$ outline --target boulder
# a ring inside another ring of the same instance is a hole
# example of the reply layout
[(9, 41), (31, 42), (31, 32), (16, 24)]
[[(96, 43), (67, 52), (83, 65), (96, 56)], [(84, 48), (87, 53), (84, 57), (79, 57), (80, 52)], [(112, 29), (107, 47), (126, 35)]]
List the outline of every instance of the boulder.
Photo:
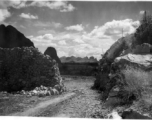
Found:
[(6, 26), (4, 25), (0, 25), (0, 47), (4, 48), (8, 48), (21, 47), (32, 47), (30, 46), (34, 47), (33, 41), (32, 43), (28, 38), (27, 38), (20, 32), (15, 28), (14, 27), (10, 25)]
[(114, 64), (116, 64), (121, 68), (125, 68), (123, 67), (127, 65), (132, 66), (142, 68), (146, 70), (150, 69), (152, 66), (151, 62), (152, 64), (152, 55), (150, 54), (143, 55), (137, 54), (126, 54), (128, 55), (121, 56), (116, 58), (114, 62)]
[(44, 53), (45, 55), (49, 55), (52, 59), (55, 59), (58, 64), (61, 65), (61, 62), (58, 56), (57, 55), (56, 49), (52, 47), (48, 47)]

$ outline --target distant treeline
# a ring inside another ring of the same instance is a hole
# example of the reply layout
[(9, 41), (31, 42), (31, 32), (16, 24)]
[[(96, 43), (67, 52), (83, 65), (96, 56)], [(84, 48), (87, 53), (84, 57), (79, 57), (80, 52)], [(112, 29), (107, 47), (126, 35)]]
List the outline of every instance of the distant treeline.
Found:
[(94, 76), (97, 72), (98, 63), (96, 62), (92, 63), (62, 63), (61, 68), (60, 66), (60, 71), (61, 75), (74, 75), (89, 76)]

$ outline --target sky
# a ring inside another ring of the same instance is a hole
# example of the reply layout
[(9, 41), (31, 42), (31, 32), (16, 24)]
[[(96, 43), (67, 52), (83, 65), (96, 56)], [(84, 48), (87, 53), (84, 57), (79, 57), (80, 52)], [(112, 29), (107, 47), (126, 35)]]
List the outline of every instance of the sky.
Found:
[(46, 1), (40, 0), (35, 0), (31, 1), (27, 0), (0, 0), (0, 24), (11, 25), (21, 32), (34, 43), (35, 47), (37, 47), (43, 54), (47, 47), (51, 46), (55, 48), (59, 57), (66, 56), (87, 57), (93, 56), (100, 60), (101, 54), (105, 52), (111, 45), (121, 37), (135, 32), (136, 28), (140, 25), (140, 20), (145, 9), (149, 14), (152, 13), (152, 2), (126, 2), (118, 1), (120, 2), (115, 1), (111, 2), (101, 1), (74, 1), (58, 0), (54, 1), (44, 0)]

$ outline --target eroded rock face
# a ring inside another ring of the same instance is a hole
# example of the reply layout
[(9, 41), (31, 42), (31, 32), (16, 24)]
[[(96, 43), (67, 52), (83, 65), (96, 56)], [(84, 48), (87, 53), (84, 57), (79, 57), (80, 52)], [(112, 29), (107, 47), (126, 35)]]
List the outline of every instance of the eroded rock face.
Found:
[(96, 80), (95, 80), (93, 88), (100, 90), (103, 92), (103, 100), (106, 100), (108, 97), (109, 93), (113, 87), (117, 84), (119, 84), (119, 82), (123, 77), (123, 76), (118, 74), (118, 75), (115, 76), (117, 77), (111, 77), (108, 75), (112, 72), (111, 71), (115, 72), (120, 70), (117, 70), (117, 67), (115, 71), (112, 67), (112, 65), (114, 61), (117, 57), (121, 56), (121, 55), (124, 51), (125, 50), (126, 50), (132, 47), (132, 45), (135, 40), (135, 38), (133, 34), (131, 35), (129, 35), (125, 37), (123, 37), (117, 40), (106, 52), (103, 56), (101, 60), (99, 62), (98, 71), (98, 75), (96, 76)]
[(56, 49), (52, 47), (48, 47), (44, 53), (45, 55), (49, 55), (51, 58), (55, 59), (58, 64), (61, 65), (61, 62), (58, 56), (57, 55)]
[(32, 43), (28, 38), (27, 38), (20, 32), (15, 28), (14, 27), (10, 25), (6, 26), (4, 25), (0, 25), (0, 47), (4, 48), (8, 48), (21, 47), (32, 47), (30, 46), (34, 47), (33, 41)]
[(152, 55), (150, 54), (143, 55), (137, 54), (126, 54), (128, 55), (121, 56), (116, 58), (114, 62), (114, 64), (116, 64), (120, 66), (123, 66), (124, 68), (124, 65), (132, 65), (133, 67), (133, 63), (135, 66), (135, 63), (137, 67), (144, 66), (146, 68), (147, 66), (147, 68), (151, 66), (152, 60)]
[(129, 35), (125, 37), (123, 37), (121, 38), (116, 41), (106, 52), (103, 57), (105, 59), (109, 61), (112, 61), (112, 63), (114, 59), (122, 54), (123, 51), (131, 47), (133, 42), (134, 40), (135, 42), (135, 38), (134, 35)]

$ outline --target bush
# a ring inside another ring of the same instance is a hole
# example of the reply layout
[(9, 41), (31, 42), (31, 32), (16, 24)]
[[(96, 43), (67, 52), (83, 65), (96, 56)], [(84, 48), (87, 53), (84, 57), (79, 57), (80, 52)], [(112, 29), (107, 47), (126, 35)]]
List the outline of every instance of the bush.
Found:
[(140, 22), (140, 25), (136, 30), (135, 34), (136, 40), (134, 44), (136, 44), (134, 45), (139, 44), (148, 43), (152, 45), (152, 31), (151, 33), (152, 29), (152, 16), (151, 15), (147, 15), (145, 11), (145, 15), (144, 13), (143, 17)]
[(42, 85), (47, 86), (53, 87), (54, 86), (57, 84), (61, 84), (61, 80), (59, 71), (58, 66), (55, 61), (50, 57), (46, 55), (46, 56), (39, 52), (37, 48), (29, 47), (30, 48), (26, 47), (21, 48), (17, 47), (18, 48), (7, 49), (9, 48), (0, 48), (0, 91), (4, 91), (11, 92), (19, 91), (23, 89), (26, 90), (31, 90), (38, 86)]
[(124, 90), (131, 94), (133, 94), (137, 97), (142, 97), (142, 93), (146, 91), (146, 88), (151, 85), (152, 81), (152, 76), (151, 72), (147, 72), (142, 70), (142, 69), (131, 67), (125, 67), (127, 68), (121, 71), (124, 74), (125, 78), (126, 86), (124, 86)]

